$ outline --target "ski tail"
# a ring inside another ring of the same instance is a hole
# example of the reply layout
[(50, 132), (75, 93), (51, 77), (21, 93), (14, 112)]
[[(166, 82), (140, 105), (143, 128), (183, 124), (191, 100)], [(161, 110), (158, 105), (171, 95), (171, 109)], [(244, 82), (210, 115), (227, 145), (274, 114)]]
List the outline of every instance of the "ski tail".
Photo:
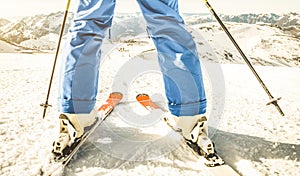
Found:
[(40, 175), (52, 175), (55, 173), (63, 171), (66, 165), (70, 162), (72, 158), (87, 139), (95, 130), (106, 118), (113, 110), (117, 104), (121, 101), (123, 97), (122, 93), (118, 92), (112, 92), (106, 100), (106, 102), (99, 107), (98, 110), (97, 119), (95, 123), (90, 126), (85, 128), (84, 131), (85, 131), (84, 135), (77, 139), (76, 142), (67, 149), (68, 150), (67, 154), (66, 154), (62, 156), (56, 156), (52, 152), (52, 158), (50, 155), (49, 161), (43, 164), (40, 170)]
[[(214, 153), (209, 153), (209, 154), (206, 152), (196, 144), (194, 142), (187, 140), (183, 137), (185, 142), (195, 155), (199, 158), (203, 158), (205, 159), (204, 161), (207, 166), (211, 167), (218, 166), (224, 164), (224, 162), (222, 158), (214, 151)], [(158, 109), (160, 109), (160, 108), (157, 104), (152, 101), (150, 96), (146, 94), (140, 94), (136, 96), (137, 101), (148, 110), (150, 111)], [(167, 125), (172, 128), (175, 132), (177, 132), (181, 134), (181, 130), (174, 127), (174, 124), (172, 125), (167, 117), (165, 117), (163, 118)], [(207, 138), (208, 137), (204, 138), (207, 139)]]
[(98, 110), (97, 119), (95, 123), (90, 126), (85, 128), (84, 131), (85, 131), (83, 135), (79, 138), (75, 140), (77, 141), (69, 147), (68, 147), (67, 151), (68, 150), (67, 154), (64, 155), (60, 157), (59, 156), (57, 160), (58, 162), (60, 161), (64, 163), (62, 164), (67, 164), (75, 153), (76, 153), (79, 148), (86, 140), (90, 135), (90, 134), (94, 132), (96, 128), (100, 125), (113, 110), (118, 103), (122, 100), (123, 96), (121, 93), (117, 92), (112, 92), (106, 100), (106, 102), (100, 106)]

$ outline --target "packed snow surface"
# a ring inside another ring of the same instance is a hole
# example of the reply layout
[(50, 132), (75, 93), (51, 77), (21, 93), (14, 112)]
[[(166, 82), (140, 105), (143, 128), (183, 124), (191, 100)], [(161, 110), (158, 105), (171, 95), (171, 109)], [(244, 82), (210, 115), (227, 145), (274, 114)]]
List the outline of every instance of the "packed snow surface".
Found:
[[(162, 108), (167, 109), (163, 83), (156, 57), (156, 53), (149, 38), (132, 43), (112, 44), (108, 42), (105, 44), (103, 58), (101, 62), (98, 99), (97, 104), (101, 104), (111, 91), (120, 91), (125, 95), (122, 102), (82, 147), (64, 171), (63, 175), (190, 175), (207, 175), (207, 170), (200, 165), (195, 157), (182, 143), (178, 135), (173, 133), (157, 116), (152, 116), (135, 101), (135, 96), (139, 93), (148, 93)], [(226, 162), (242, 175), (248, 176), (257, 175), (296, 175), (300, 173), (300, 108), (299, 104), (300, 94), (300, 71), (298, 67), (275, 66), (255, 66), (267, 86), (274, 95), (283, 97), (279, 102), (285, 114), (283, 118), (273, 105), (265, 106), (269, 99), (245, 64), (213, 63), (204, 60), (202, 64), (205, 87), (207, 92), (208, 104), (207, 114), (209, 118), (210, 136), (216, 145), (216, 149)], [(15, 175), (39, 175), (42, 166), (51, 150), (52, 143), (58, 133), (58, 116), (56, 102), (59, 63), (56, 71), (49, 101), (53, 106), (48, 108), (46, 118), (42, 119), (42, 108), (38, 105), (45, 102), (54, 54), (12, 54), (0, 53), (0, 80), (1, 89), (0, 96), (1, 100), (0, 107), (0, 139), (1, 143), (0, 156), (0, 175), (8, 176)]]
[[(232, 168), (242, 175), (248, 176), (257, 175), (298, 175), (300, 171), (300, 103), (300, 81), (299, 58), (300, 42), (298, 37), (278, 27), (266, 23), (246, 24), (231, 20), (226, 25), (261, 77), (275, 98), (282, 97), (279, 103), (286, 116), (281, 116), (273, 105), (265, 106), (269, 99), (237, 51), (216, 22), (201, 23), (202, 18), (192, 16), (187, 18), (188, 28), (195, 40), (200, 56), (208, 102), (207, 115), (209, 119), (209, 132), (211, 139), (215, 142), (217, 151)], [(62, 174), (68, 176), (79, 175), (209, 175), (209, 172), (182, 143), (180, 137), (172, 131), (160, 120), (162, 113), (150, 114), (134, 100), (138, 93), (148, 93), (165, 111), (167, 108), (163, 82), (157, 60), (157, 55), (152, 42), (145, 33), (145, 24), (138, 15), (128, 18), (122, 16), (117, 18), (111, 32), (112, 38), (104, 43), (101, 63), (97, 105), (101, 104), (112, 90), (122, 92), (124, 97), (121, 103), (80, 149)], [(58, 134), (57, 91), (61, 58), (59, 57), (55, 73), (49, 101), (52, 106), (48, 108), (46, 118), (42, 119), (43, 108), (38, 105), (45, 102), (54, 57), (54, 53), (35, 53), (34, 49), (41, 49), (48, 52), (56, 48), (59, 18), (63, 14), (52, 14), (45, 16), (29, 17), (20, 22), (1, 27), (5, 34), (13, 37), (0, 40), (0, 113), (0, 139), (1, 143), (0, 156), (0, 175), (8, 176), (23, 175), (40, 175), (40, 169), (50, 153), (52, 145)], [(298, 14), (289, 14), (275, 24), (297, 32)], [(9, 34), (21, 34), (15, 37)], [(33, 26), (34, 31), (26, 26)], [(50, 20), (52, 25), (46, 27)], [(285, 21), (291, 23), (284, 25)], [(13, 43), (22, 42), (17, 45)]]

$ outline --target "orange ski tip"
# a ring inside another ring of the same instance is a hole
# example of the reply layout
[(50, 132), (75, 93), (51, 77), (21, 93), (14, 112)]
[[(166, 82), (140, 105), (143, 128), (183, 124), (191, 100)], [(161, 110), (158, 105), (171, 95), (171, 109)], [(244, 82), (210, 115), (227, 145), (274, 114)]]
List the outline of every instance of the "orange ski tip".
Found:
[(103, 104), (98, 110), (98, 111), (102, 111), (106, 109), (108, 109), (108, 107), (112, 105), (109, 104)]
[(111, 105), (114, 106), (120, 102), (123, 97), (122, 93), (117, 92), (113, 92), (113, 94), (112, 92), (106, 102)]
[(140, 94), (136, 96), (137, 101), (142, 105), (148, 109), (148, 108), (155, 109), (159, 109), (159, 106), (158, 106), (153, 102), (152, 101), (150, 98), (151, 97), (147, 94), (143, 94), (145, 93), (141, 94)]
[(110, 93), (110, 94), (107, 100), (106, 99), (106, 104), (104, 104), (97, 110), (99, 111), (107, 109), (109, 107), (114, 108), (115, 105), (119, 103), (122, 99), (123, 97), (122, 93), (118, 92), (112, 92), (114, 93)]
[(109, 98), (116, 99), (122, 99), (123, 98), (123, 94), (119, 92), (114, 92), (110, 94), (109, 97)]
[(136, 98), (138, 101), (149, 100), (149, 95), (147, 94), (141, 93), (143, 94), (138, 94), (136, 97)]

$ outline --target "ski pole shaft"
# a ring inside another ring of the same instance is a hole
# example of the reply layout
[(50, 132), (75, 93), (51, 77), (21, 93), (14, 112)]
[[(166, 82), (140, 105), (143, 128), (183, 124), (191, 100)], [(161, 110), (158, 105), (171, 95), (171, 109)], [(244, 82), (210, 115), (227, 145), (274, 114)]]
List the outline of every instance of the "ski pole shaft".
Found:
[(278, 104), (278, 100), (280, 100), (280, 98), (275, 99), (270, 92), (267, 87), (262, 80), (254, 68), (251, 63), (247, 58), (246, 56), (237, 43), (228, 30), (222, 21), (216, 13), (208, 1), (209, 0), (203, 0), (205, 4), (212, 14), (216, 19), (229, 38), (236, 48), (248, 66), (265, 91), (269, 97), (270, 101), (270, 102), (267, 103), (267, 105), (272, 104), (274, 105), (282, 116), (284, 116), (284, 114), (282, 110)]
[(53, 105), (48, 104), (48, 102), (50, 94), (52, 84), (55, 70), (57, 60), (60, 48), (61, 42), (63, 35), (67, 19), (67, 17), (70, 5), (71, 0), (67, 0), (66, 11), (65, 9), (64, 16), (60, 32), (59, 37), (58, 43), (57, 45), (55, 57), (52, 69), (49, 85), (47, 94), (45, 103), (40, 104), (44, 109), (43, 114), (43, 118), (45, 117), (47, 108), (49, 105), (50, 107)]

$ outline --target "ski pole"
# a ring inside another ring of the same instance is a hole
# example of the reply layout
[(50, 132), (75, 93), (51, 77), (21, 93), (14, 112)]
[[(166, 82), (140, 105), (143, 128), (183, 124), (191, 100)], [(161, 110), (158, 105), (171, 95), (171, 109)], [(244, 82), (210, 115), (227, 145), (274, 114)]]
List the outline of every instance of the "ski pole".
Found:
[(68, 0), (67, 3), (66, 9), (64, 13), (64, 16), (60, 32), (59, 37), (58, 44), (56, 50), (55, 58), (54, 61), (51, 75), (49, 85), (47, 94), (45, 103), (40, 104), (44, 109), (43, 114), (43, 118), (45, 117), (47, 108), (49, 105), (50, 107), (53, 105), (48, 104), (49, 96), (50, 96), (50, 92), (54, 75), (54, 73), (58, 56), (59, 51), (63, 34), (64, 33), (64, 29), (66, 24), (67, 17), (70, 5), (71, 0)]
[(284, 116), (284, 114), (282, 110), (278, 104), (278, 100), (282, 99), (280, 98), (274, 98), (262, 80), (258, 74), (255, 70), (251, 63), (247, 58), (246, 56), (237, 43), (228, 30), (221, 20), (212, 7), (208, 1), (209, 0), (203, 0), (205, 4), (209, 10), (216, 19), (221, 26), (238, 51), (241, 55), (244, 60), (251, 70), (256, 78), (259, 82), (269, 97), (270, 101), (266, 104), (268, 105), (273, 104), (277, 109), (282, 116)]

